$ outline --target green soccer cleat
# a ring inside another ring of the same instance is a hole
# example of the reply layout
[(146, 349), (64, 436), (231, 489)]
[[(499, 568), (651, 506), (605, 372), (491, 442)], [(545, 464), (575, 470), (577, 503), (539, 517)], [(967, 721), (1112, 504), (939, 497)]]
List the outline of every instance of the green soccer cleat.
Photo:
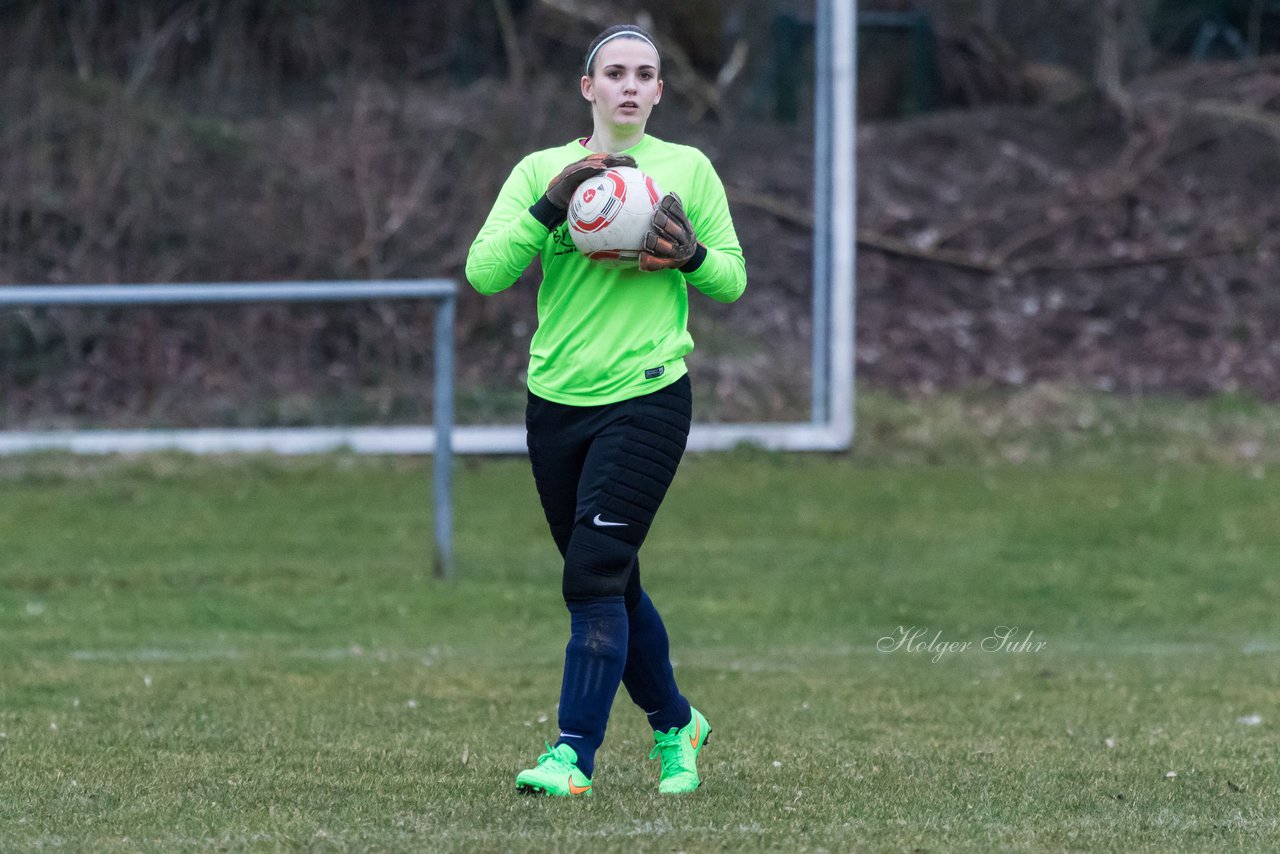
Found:
[(536, 767), (522, 771), (516, 776), (516, 789), (523, 794), (543, 794), (563, 797), (589, 795), (592, 789), (592, 782), (577, 766), (577, 754), (571, 746), (562, 743), (552, 748), (548, 742), (547, 751), (539, 757)]
[(695, 709), (691, 709), (692, 714), (689, 724), (679, 729), (673, 728), (666, 733), (654, 732), (656, 743), (650, 754), (649, 759), (661, 758), (660, 794), (674, 794), (692, 792), (701, 784), (696, 765), (697, 755), (707, 742), (712, 730), (706, 718)]

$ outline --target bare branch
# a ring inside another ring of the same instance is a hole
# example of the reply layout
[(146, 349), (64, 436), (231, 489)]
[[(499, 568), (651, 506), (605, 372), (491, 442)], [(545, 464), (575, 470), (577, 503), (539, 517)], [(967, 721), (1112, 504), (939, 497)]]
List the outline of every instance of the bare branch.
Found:
[(739, 186), (726, 186), (726, 194), (732, 202), (752, 207), (770, 214), (779, 220), (812, 230), (814, 224), (814, 217), (811, 211), (771, 195)]
[(501, 32), (505, 52), (507, 56), (509, 80), (514, 90), (522, 90), (525, 79), (525, 64), (520, 45), (519, 32), (508, 0), (492, 0)]
[(170, 45), (194, 18), (203, 4), (203, 0), (195, 0), (178, 8), (164, 21), (146, 41), (136, 63), (132, 68), (124, 92), (130, 97), (135, 95), (153, 71), (156, 61), (161, 52)]
[(858, 245), (873, 249), (892, 255), (964, 269), (985, 274), (993, 274), (1001, 272), (1001, 268), (989, 259), (957, 251), (932, 248), (923, 248), (904, 240), (866, 230), (858, 230), (857, 235)]
[(1280, 114), (1224, 100), (1214, 99), (1206, 99), (1192, 102), (1188, 106), (1191, 111), (1205, 115), (1226, 119), (1240, 125), (1252, 127), (1280, 139)]

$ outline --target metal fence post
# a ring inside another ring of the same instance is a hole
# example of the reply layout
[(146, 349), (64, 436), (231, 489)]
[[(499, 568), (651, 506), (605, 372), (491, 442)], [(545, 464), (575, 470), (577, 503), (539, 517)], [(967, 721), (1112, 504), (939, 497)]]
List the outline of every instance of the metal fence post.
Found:
[(134, 285), (0, 286), (0, 308), (32, 306), (184, 305), (263, 302), (360, 301), (378, 299), (431, 299), (437, 301), (434, 409), (437, 420), (434, 430), (424, 426), (351, 428), (244, 428), (155, 431), (0, 431), (0, 454), (60, 449), (89, 453), (154, 450), (176, 448), (197, 453), (239, 451), (289, 453), (320, 453), (344, 447), (363, 453), (434, 453), (434, 572), (439, 579), (453, 577), (452, 520), (453, 384), (455, 298), (457, 286), (451, 279), (424, 280), (221, 283)]
[(453, 577), (452, 521), (452, 476), (453, 458), (452, 439), (454, 412), (453, 407), (454, 394), (453, 383), (454, 342), (453, 338), (455, 299), (451, 296), (437, 302), (435, 322), (435, 363), (434, 418), (436, 433), (436, 444), (433, 462), (433, 478), (435, 537), (434, 570), (436, 578), (448, 580)]

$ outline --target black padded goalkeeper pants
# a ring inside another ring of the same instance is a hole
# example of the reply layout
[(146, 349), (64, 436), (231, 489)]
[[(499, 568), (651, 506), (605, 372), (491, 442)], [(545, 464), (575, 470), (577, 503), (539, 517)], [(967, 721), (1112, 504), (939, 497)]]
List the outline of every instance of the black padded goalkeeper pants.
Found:
[(629, 612), (641, 598), (638, 554), (685, 450), (691, 419), (690, 383), (687, 375), (663, 389), (636, 398), (599, 406), (571, 406), (552, 402), (530, 393), (526, 413), (529, 452), (537, 489), (553, 537), (564, 560), (562, 587), (566, 603), (623, 595)]

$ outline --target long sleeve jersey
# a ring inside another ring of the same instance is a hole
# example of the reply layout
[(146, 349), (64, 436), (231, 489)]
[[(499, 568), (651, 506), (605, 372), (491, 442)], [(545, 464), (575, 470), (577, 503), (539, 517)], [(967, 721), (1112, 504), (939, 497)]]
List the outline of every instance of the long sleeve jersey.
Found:
[(607, 404), (653, 392), (680, 379), (687, 371), (684, 358), (694, 347), (688, 328), (688, 283), (716, 301), (734, 302), (746, 286), (745, 264), (722, 184), (708, 158), (697, 149), (647, 136), (626, 151), (663, 191), (678, 193), (702, 248), (685, 269), (646, 273), (633, 269), (610, 269), (590, 261), (577, 251), (564, 223), (550, 229), (532, 210), (553, 178), (567, 165), (589, 154), (582, 139), (528, 155), (512, 171), (468, 253), (465, 275), (476, 290), (489, 296), (510, 287), (538, 254), (544, 275), (537, 298), (538, 326), (531, 342), (527, 387), (538, 396), (558, 403), (583, 406)]

